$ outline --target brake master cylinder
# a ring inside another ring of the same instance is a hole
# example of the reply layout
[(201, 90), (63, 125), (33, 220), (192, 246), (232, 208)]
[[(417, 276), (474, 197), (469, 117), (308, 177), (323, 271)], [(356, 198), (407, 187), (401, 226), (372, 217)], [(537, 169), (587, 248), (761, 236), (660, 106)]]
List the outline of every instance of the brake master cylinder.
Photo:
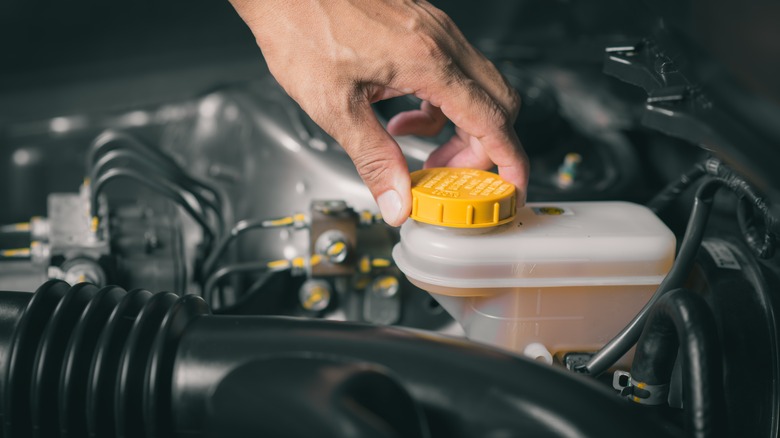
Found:
[(401, 228), (401, 239), (392, 252), (396, 264), (412, 283), (429, 292), (461, 325), (470, 339), (512, 350), (549, 363), (568, 352), (595, 352), (623, 328), (648, 300), (671, 268), (675, 251), (675, 236), (651, 211), (640, 205), (624, 202), (531, 203), (515, 209), (516, 188), (493, 173), (470, 169), (436, 168), (412, 172), (413, 207), (411, 217)]

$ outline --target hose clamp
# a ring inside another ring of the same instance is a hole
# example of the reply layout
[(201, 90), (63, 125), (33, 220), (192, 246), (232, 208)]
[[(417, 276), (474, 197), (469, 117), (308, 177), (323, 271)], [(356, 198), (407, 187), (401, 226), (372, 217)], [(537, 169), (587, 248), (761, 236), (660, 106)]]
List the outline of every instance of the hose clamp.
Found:
[(623, 371), (615, 371), (613, 378), (613, 388), (619, 391), (621, 396), (629, 399), (638, 404), (651, 405), (663, 405), (667, 403), (669, 392), (669, 384), (650, 385), (644, 382), (636, 381), (631, 377), (630, 373)]

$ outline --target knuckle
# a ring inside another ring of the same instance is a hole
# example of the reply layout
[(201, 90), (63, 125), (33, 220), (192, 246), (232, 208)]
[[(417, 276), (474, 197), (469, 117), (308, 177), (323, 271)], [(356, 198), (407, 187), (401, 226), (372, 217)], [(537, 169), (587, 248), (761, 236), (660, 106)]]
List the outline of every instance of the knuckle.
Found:
[(379, 148), (371, 147), (362, 149), (354, 158), (353, 160), (361, 178), (370, 186), (385, 180), (390, 174), (390, 170), (392, 167), (392, 160)]
[(419, 14), (414, 13), (409, 15), (403, 23), (405, 29), (409, 32), (414, 33), (418, 33), (425, 30), (427, 26), (425, 19)]
[(508, 104), (507, 111), (510, 117), (513, 121), (516, 119), (518, 114), (521, 107), (521, 99), (518, 92), (512, 87), (508, 85)]
[(436, 37), (426, 32), (422, 32), (415, 35), (415, 49), (423, 56), (434, 61), (434, 62), (448, 59), (446, 52)]

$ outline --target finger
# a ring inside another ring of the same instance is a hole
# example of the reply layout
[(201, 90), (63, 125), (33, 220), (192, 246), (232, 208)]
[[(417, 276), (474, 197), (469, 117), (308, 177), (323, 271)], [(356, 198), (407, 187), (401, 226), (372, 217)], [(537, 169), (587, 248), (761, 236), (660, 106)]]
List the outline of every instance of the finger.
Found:
[(378, 121), (370, 105), (368, 95), (360, 94), (349, 99), (343, 112), (331, 111), (327, 112), (323, 120), (314, 120), (322, 126), (342, 145), (353, 161), (361, 177), (376, 200), (385, 221), (392, 226), (399, 226), (406, 220), (411, 209), (410, 177), (407, 163), (398, 145)]
[(444, 144), (440, 146), (431, 153), (424, 164), (424, 168), (441, 167), (454, 167), (449, 165), (450, 160), (457, 154), (468, 146), (465, 140), (469, 137), (467, 134), (463, 134), (459, 128), (456, 128), (456, 134), (448, 141)]
[(408, 111), (402, 112), (396, 115), (388, 122), (387, 129), (391, 135), (405, 135), (434, 136), (438, 134), (446, 124), (447, 119), (438, 107), (431, 105), (428, 101), (423, 101), (419, 110)]
[(425, 86), (416, 92), (419, 97), (441, 108), (442, 112), (457, 126), (470, 135), (476, 138), (492, 162), (498, 166), (500, 175), (516, 186), (523, 194), (526, 190), (528, 177), (528, 166), (527, 159), (513, 128), (511, 116), (499, 105), (474, 81), (464, 75), (461, 70), (446, 61), (441, 64), (439, 73), (428, 73), (424, 80)]
[[(485, 170), (491, 169), (494, 165), (495, 161), (487, 152), (478, 140), (472, 137), (468, 143), (468, 145), (455, 154), (451, 156), (449, 160), (441, 165), (448, 167), (456, 167), (477, 168)], [(522, 184), (516, 184), (518, 191), (518, 205), (521, 206), (525, 203), (527, 193), (526, 190), (529, 172), (528, 161), (529, 160), (525, 159), (526, 166), (522, 167), (509, 166), (509, 167), (498, 165), (498, 172), (506, 181), (522, 181)]]

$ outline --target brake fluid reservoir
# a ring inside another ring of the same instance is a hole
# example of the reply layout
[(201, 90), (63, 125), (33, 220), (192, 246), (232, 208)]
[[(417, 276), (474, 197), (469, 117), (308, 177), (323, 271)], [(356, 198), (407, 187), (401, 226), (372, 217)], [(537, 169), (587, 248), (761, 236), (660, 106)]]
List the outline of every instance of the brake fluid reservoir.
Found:
[(672, 266), (675, 249), (675, 236), (651, 211), (640, 205), (622, 202), (530, 203), (514, 212), (515, 188), (492, 173), (468, 169), (446, 169), (419, 170), (412, 174), (413, 217), (401, 227), (401, 239), (392, 252), (396, 264), (412, 283), (429, 292), (461, 325), (470, 339), (498, 346), (550, 362), (555, 354), (596, 351), (622, 329), (648, 300)]

